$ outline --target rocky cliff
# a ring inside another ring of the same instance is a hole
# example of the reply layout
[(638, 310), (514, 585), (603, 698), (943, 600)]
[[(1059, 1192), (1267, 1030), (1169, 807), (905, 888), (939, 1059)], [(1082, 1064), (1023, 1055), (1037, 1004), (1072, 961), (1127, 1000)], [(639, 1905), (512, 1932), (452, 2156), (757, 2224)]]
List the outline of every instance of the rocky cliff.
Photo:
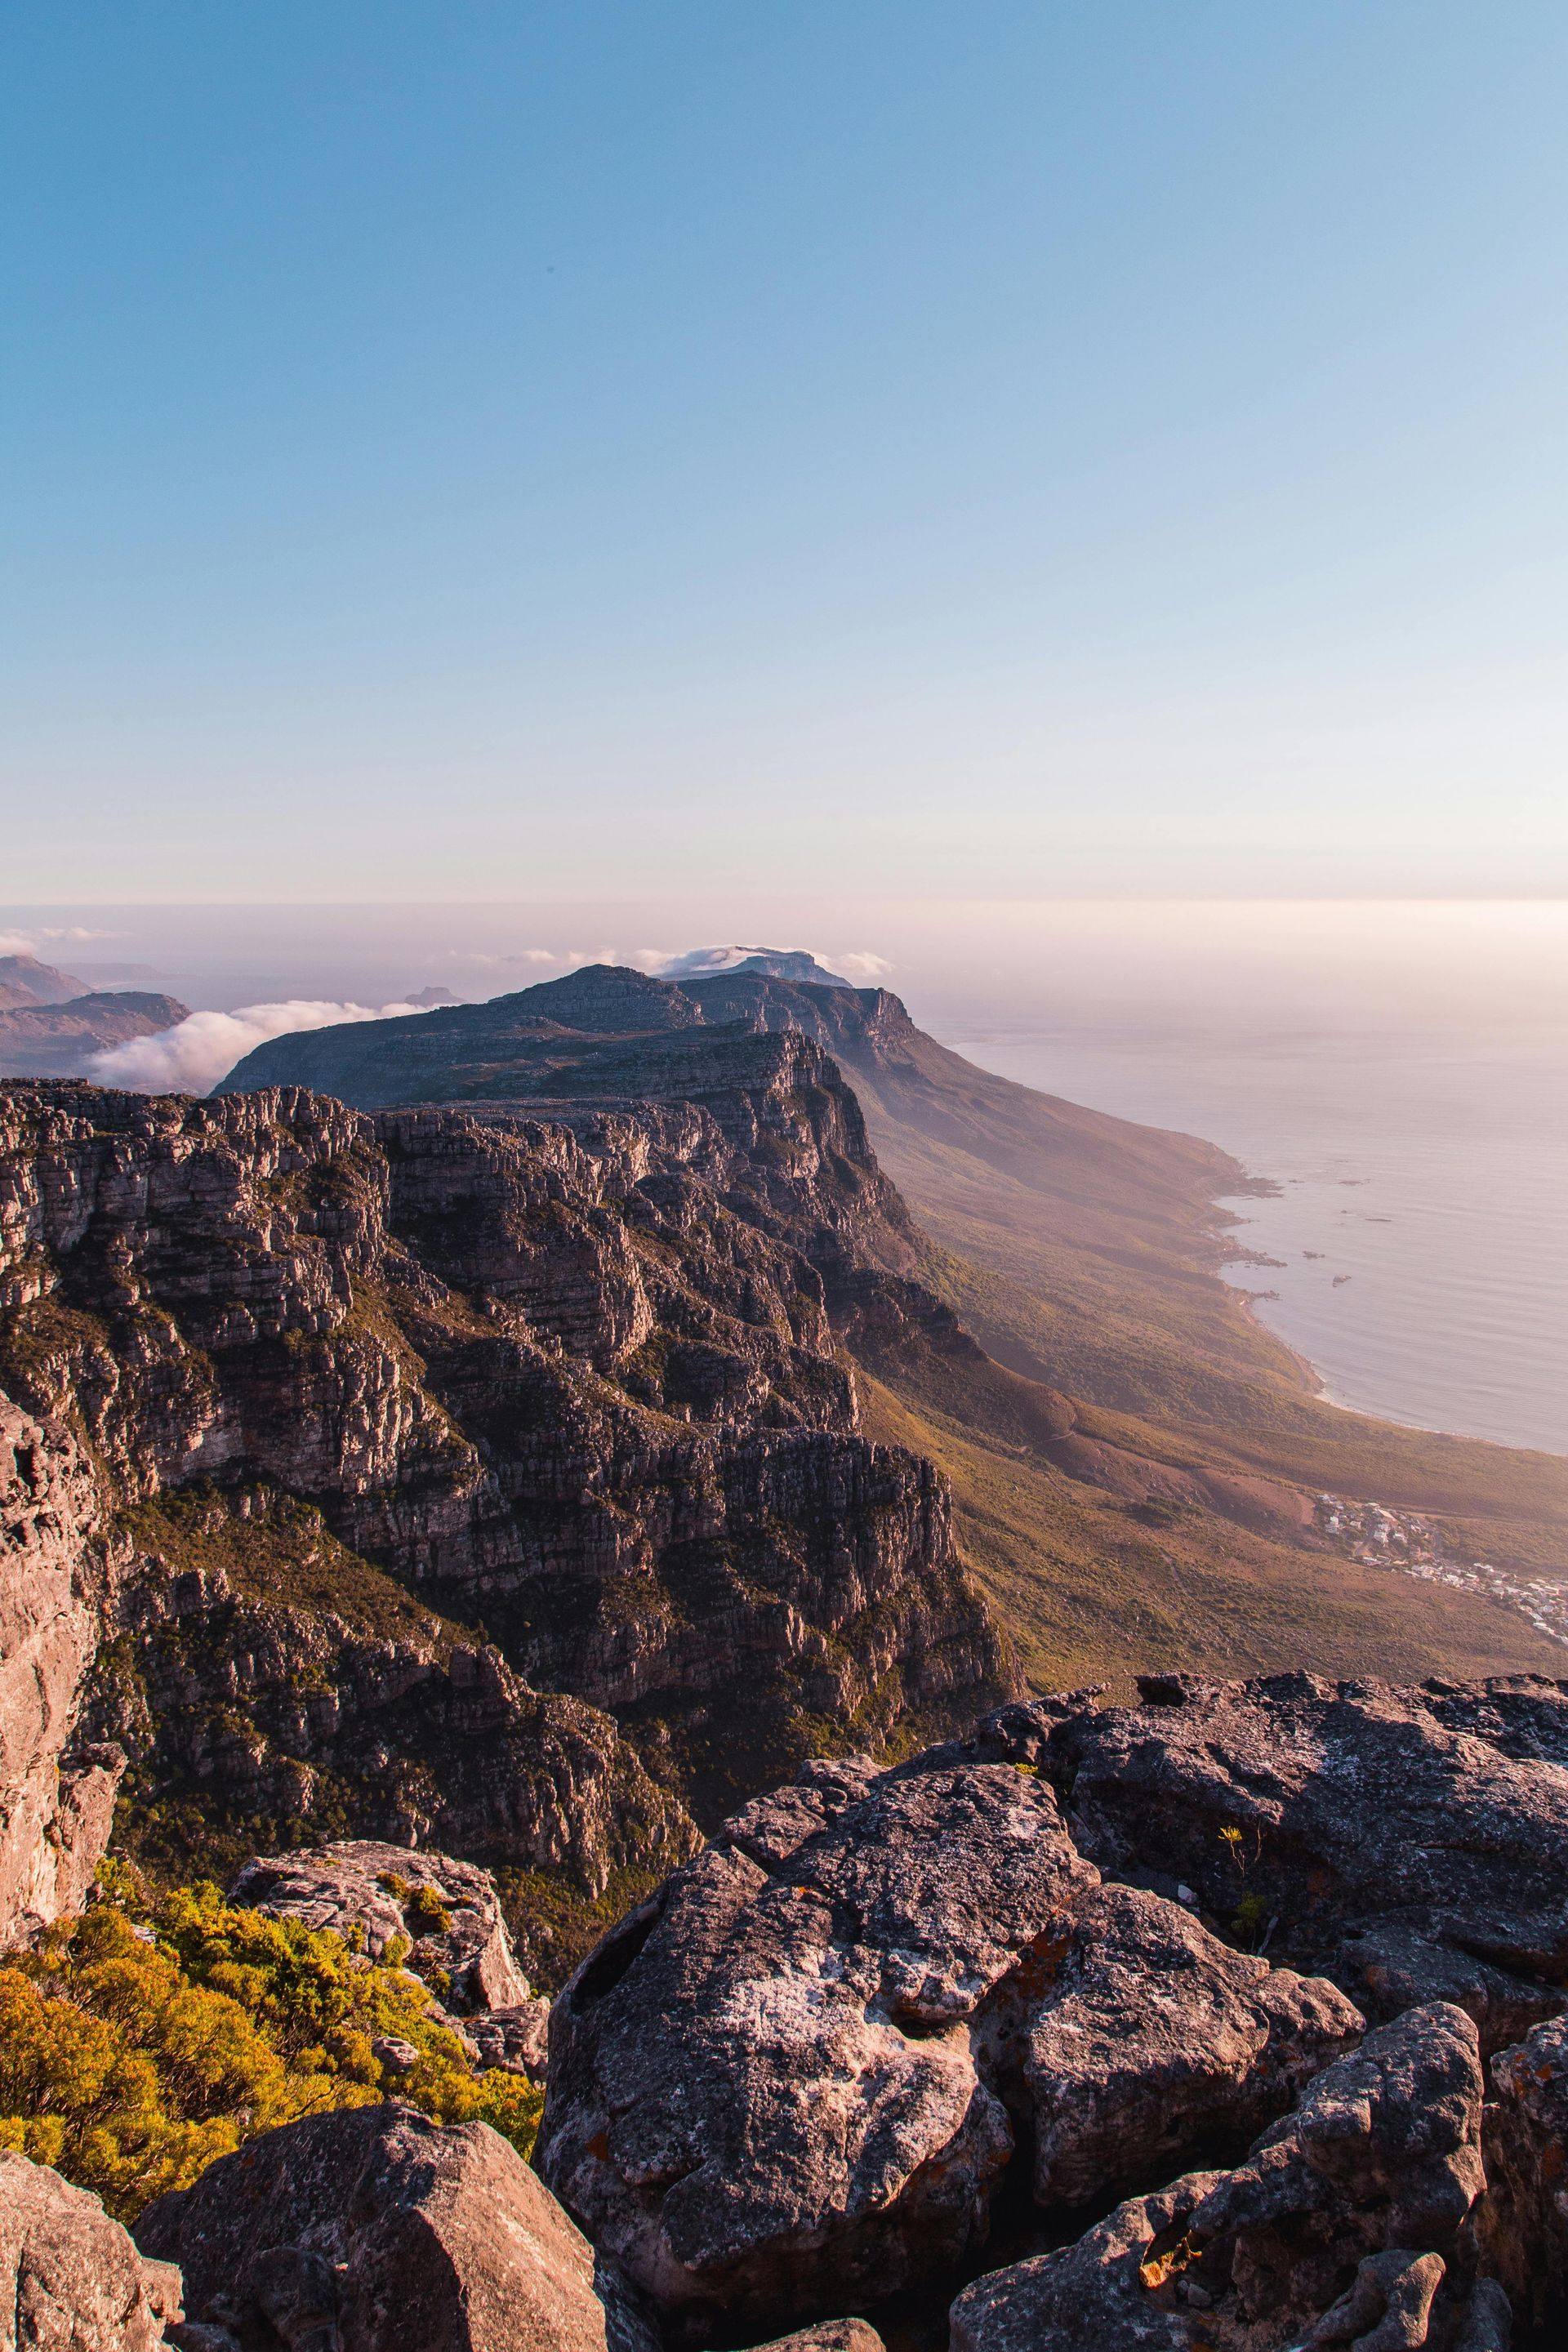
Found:
[(79, 1906), (107, 1840), (123, 1756), (117, 1748), (84, 1746), (76, 1739), (84, 1690), (98, 1648), (110, 1586), (110, 1549), (105, 1540), (98, 1485), (84, 1451), (65, 1427), (24, 1412), (0, 1395), (0, 1946)]
[(0, 1384), (22, 1409), (73, 1430), (111, 1494), (128, 1560), (92, 1698), (90, 1728), (130, 1750), (131, 1838), (172, 1862), (202, 1849), (360, 1834), (424, 1839), (519, 1870), (560, 1870), (597, 1894), (619, 1869), (665, 1867), (692, 1836), (686, 1806), (710, 1815), (823, 1741), (882, 1740), (901, 1725), (965, 1711), (1005, 1679), (995, 1633), (952, 1547), (944, 1489), (927, 1463), (866, 1442), (826, 1311), (835, 1284), (874, 1278), (906, 1249), (907, 1219), (868, 1150), (855, 1105), (817, 1048), (799, 1037), (754, 1039), (693, 1098), (539, 1124), (505, 1112), (362, 1114), (291, 1087), (205, 1104), (47, 1086), (0, 1089)]

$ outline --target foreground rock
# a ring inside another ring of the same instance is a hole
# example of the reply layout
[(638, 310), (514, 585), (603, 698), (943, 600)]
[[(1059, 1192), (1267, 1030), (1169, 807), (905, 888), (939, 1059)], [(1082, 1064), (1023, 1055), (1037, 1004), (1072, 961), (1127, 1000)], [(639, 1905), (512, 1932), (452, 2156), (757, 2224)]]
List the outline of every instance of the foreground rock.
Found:
[(682, 2331), (787, 2326), (947, 2275), (986, 2234), (992, 2196), (1016, 2146), (1010, 2111), (1027, 2119), (1036, 2143), (1036, 2191), (1045, 2202), (1076, 2201), (1173, 2168), (1217, 2134), (1245, 2140), (1363, 2027), (1342, 1994), (1226, 1948), (1177, 1906), (1144, 1890), (1103, 1886), (1070, 1841), (1050, 1786), (1011, 1763), (955, 1763), (941, 1749), (889, 1773), (866, 1765), (808, 1765), (795, 1786), (742, 1809), (704, 1854), (616, 1931), (580, 1970), (552, 2011), (550, 2087), (536, 2161), (567, 2207)]
[(361, 2352), (657, 2352), (631, 2296), (613, 2277), (596, 2293), (595, 2252), (511, 2146), (481, 2123), (442, 2128), (405, 2106), (386, 2105), (316, 2117), (273, 2131), (210, 2167), (193, 2189), (157, 2200), (136, 2225), (140, 2246), (181, 2266), (198, 2352), (279, 2344), (295, 2352), (321, 2352), (339, 2345)]
[(85, 1681), (100, 1637), (106, 1580), (98, 1493), (89, 1459), (75, 1439), (58, 1423), (26, 1413), (0, 1394), (0, 1946), (79, 1906), (108, 1839), (124, 1754), (108, 1745), (72, 1749)]
[(1142, 1677), (1136, 1709), (1053, 1702), (1007, 1711), (1008, 1737), (1059, 1789), (1077, 1844), (1109, 1871), (1171, 1888), (1184, 1881), (1217, 1921), (1242, 1912), (1273, 1927), (1271, 1950), (1334, 1977), (1373, 2018), (1439, 1997), (1456, 2001), (1474, 2017), (1489, 2051), (1512, 2042), (1564, 2004), (1560, 1983), (1568, 1970), (1568, 1685), (1527, 1675), (1466, 1686), (1436, 1681), (1415, 1691), (1292, 1675), (1223, 1685), (1184, 1676)]
[(166, 2342), (165, 2326), (182, 2316), (180, 2272), (142, 2255), (128, 2232), (105, 2212), (99, 2199), (16, 2153), (0, 2151), (0, 2343), (6, 2347), (40, 2347), (40, 2352), (146, 2352)]
[(1485, 2184), (1479, 2149), (1482, 2083), (1476, 2026), (1461, 2011), (1437, 2003), (1408, 2013), (1317, 2077), (1294, 2113), (1265, 2132), (1236, 2171), (1192, 2173), (1159, 2192), (1126, 2202), (1072, 2247), (995, 2272), (963, 2293), (951, 2314), (952, 2352), (1193, 2352), (1217, 2342), (1248, 2352), (1286, 2345), (1353, 2343), (1375, 2352), (1441, 2343), (1472, 2352), (1507, 2352), (1508, 2303), (1494, 2282), (1478, 2282), (1467, 2220)]

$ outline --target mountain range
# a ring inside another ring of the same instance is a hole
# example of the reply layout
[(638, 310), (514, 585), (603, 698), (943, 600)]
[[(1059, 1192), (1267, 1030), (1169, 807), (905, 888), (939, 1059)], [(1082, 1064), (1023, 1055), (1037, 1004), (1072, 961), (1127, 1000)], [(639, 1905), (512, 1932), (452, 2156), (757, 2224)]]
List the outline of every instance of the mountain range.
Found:
[(190, 1007), (163, 992), (123, 989), (99, 990), (28, 955), (0, 957), (0, 1076), (81, 1076), (90, 1067), (92, 1056), (106, 1048), (167, 1029), (189, 1017)]
[(935, 1459), (951, 1480), (962, 1547), (990, 1591), (1026, 1672), (1040, 1687), (1176, 1654), (1194, 1668), (1258, 1671), (1303, 1651), (1323, 1670), (1554, 1669), (1562, 1650), (1527, 1619), (1435, 1576), (1398, 1578), (1348, 1555), (1365, 1547), (1327, 1531), (1326, 1494), (1420, 1520), (1436, 1560), (1485, 1559), (1527, 1581), (1559, 1560), (1568, 1524), (1568, 1465), (1554, 1458), (1385, 1423), (1323, 1403), (1309, 1368), (1259, 1325), (1216, 1269), (1231, 1245), (1215, 1197), (1243, 1194), (1254, 1180), (1215, 1146), (1084, 1108), (984, 1072), (921, 1030), (891, 992), (737, 968), (668, 980), (598, 965), (489, 1003), (278, 1038), (256, 1048), (218, 1089), (304, 1084), (365, 1108), (447, 1102), (489, 1117), (510, 1101), (549, 1118), (634, 1100), (722, 1100), (734, 1064), (760, 1036), (795, 1034), (816, 1044), (852, 1087), (878, 1165), (909, 1205), (913, 1273), (975, 1348), (966, 1360), (876, 1335), (863, 1317), (847, 1339), (860, 1368), (867, 1425)]

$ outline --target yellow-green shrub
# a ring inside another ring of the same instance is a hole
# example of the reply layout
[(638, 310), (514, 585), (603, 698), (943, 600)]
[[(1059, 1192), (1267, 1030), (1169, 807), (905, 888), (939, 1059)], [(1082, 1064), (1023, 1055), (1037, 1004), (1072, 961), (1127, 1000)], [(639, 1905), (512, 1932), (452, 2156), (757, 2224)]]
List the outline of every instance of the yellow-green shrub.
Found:
[[(476, 2074), (457, 2037), (426, 2016), (427, 1990), (395, 1965), (368, 1963), (333, 1934), (227, 1906), (216, 1886), (204, 1883), (143, 1904), (128, 1873), (110, 1872), (101, 1898), (80, 1917), (52, 1928), (36, 1951), (10, 1955), (0, 1968), (0, 2145), (20, 2150), (100, 2194), (110, 2210), (126, 2220), (163, 2189), (187, 2185), (211, 2160), (260, 2132), (305, 2115), (398, 2096), (444, 2122), (482, 2118), (529, 2153), (542, 2105), (541, 2094), (520, 2076)], [(374, 2058), (373, 2042), (396, 2036), (418, 2053), (411, 2069), (393, 2073)]]

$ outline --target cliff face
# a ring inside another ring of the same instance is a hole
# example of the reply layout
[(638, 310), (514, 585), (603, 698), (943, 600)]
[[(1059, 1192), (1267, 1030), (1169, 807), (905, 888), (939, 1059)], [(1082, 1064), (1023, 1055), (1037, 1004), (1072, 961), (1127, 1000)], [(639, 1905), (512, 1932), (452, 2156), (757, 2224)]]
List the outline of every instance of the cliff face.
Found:
[(0, 1088), (0, 1382), (23, 1406), (76, 1426), (115, 1490), (133, 1553), (91, 1720), (131, 1748), (133, 1816), (145, 1841), (369, 1834), (421, 1837), (490, 1861), (563, 1870), (593, 1893), (618, 1868), (668, 1864), (692, 1834), (679, 1798), (709, 1813), (810, 1748), (882, 1737), (904, 1716), (964, 1713), (1005, 1678), (995, 1634), (952, 1548), (944, 1491), (930, 1465), (858, 1435), (852, 1380), (835, 1355), (826, 1307), (834, 1279), (904, 1248), (905, 1213), (866, 1150), (855, 1107), (816, 1047), (798, 1037), (756, 1039), (708, 1097), (537, 1125), (510, 1113), (392, 1112), (374, 1119), (291, 1087), (205, 1103), (53, 1087)]
[(107, 1840), (123, 1755), (112, 1748), (73, 1748), (84, 1685), (98, 1646), (109, 1577), (95, 1481), (80, 1448), (65, 1429), (26, 1415), (0, 1395), (0, 1943), (78, 1906)]

